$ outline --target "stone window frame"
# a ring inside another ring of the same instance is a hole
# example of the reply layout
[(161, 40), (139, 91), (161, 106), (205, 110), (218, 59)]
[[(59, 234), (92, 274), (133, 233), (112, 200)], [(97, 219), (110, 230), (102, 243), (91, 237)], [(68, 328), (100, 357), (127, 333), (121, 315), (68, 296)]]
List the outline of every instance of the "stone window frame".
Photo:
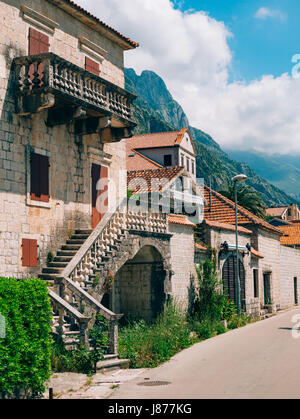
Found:
[(22, 18), (30, 24), (48, 33), (49, 34), (54, 35), (55, 31), (59, 26), (59, 24), (46, 16), (28, 7), (29, 6), (22, 5), (20, 9), (21, 9)]
[(36, 207), (40, 208), (51, 209), (52, 208), (51, 189), (51, 182), (50, 169), (49, 172), (49, 202), (36, 201), (36, 200), (31, 199), (31, 166), (30, 161), (31, 153), (39, 154), (48, 157), (50, 163), (50, 154), (48, 151), (41, 149), (37, 147), (27, 146), (26, 153), (26, 205), (32, 207)]

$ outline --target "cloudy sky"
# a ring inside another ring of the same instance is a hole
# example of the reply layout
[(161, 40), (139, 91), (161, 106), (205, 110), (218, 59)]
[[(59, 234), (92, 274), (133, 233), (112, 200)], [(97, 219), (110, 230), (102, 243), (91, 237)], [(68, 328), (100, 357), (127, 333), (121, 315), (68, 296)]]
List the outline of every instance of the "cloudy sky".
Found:
[(300, 76), (300, 45), (299, 41), (300, 27), (298, 20), (300, 13), (300, 0), (100, 0), (77, 0), (78, 4), (90, 11), (115, 28), (140, 43), (140, 47), (136, 50), (125, 53), (125, 66), (134, 68), (138, 74), (144, 70), (153, 70), (163, 78), (174, 97), (183, 107), (192, 125), (210, 134), (224, 149), (255, 149), (266, 152), (278, 152), (284, 154), (300, 154)]

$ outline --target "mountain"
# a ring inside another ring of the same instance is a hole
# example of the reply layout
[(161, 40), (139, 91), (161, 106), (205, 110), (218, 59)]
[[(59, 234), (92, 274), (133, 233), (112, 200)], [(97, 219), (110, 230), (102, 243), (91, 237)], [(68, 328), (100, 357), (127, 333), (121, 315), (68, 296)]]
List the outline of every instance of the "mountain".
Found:
[(254, 151), (243, 151), (227, 150), (227, 153), (233, 158), (244, 162), (249, 165), (260, 175), (296, 199), (300, 201), (300, 156), (296, 156), (272, 154), (270, 155), (265, 153)]
[(197, 176), (204, 178), (206, 184), (210, 185), (217, 190), (222, 190), (227, 189), (231, 182), (232, 177), (239, 173), (245, 173), (249, 179), (246, 183), (261, 193), (262, 198), (267, 205), (287, 205), (293, 202), (299, 203), (295, 198), (287, 194), (266, 180), (245, 163), (241, 163), (235, 160), (225, 153), (214, 139), (204, 132), (197, 128), (190, 126), (187, 116), (181, 106), (174, 100), (162, 78), (152, 71), (144, 70), (139, 77), (133, 69), (125, 69), (125, 73), (126, 89), (137, 95), (137, 98), (134, 103), (134, 115), (137, 122), (137, 126), (135, 130), (135, 134), (142, 133), (148, 133), (169, 131), (189, 127), (194, 140), (197, 151)]

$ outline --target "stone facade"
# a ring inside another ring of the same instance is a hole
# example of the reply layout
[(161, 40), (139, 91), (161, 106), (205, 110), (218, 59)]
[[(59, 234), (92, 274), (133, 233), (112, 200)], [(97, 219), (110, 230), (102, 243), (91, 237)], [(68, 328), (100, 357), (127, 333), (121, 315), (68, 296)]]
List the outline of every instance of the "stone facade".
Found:
[(169, 231), (172, 236), (170, 245), (171, 255), (171, 262), (173, 274), (172, 277), (172, 295), (174, 299), (179, 305), (185, 309), (188, 309), (189, 299), (189, 292), (192, 279), (194, 275), (194, 233), (193, 228), (194, 227), (176, 224), (169, 224)]
[[(121, 183), (124, 187), (121, 193), (125, 195), (126, 189), (125, 142), (101, 145), (98, 135), (75, 136), (73, 123), (51, 127), (46, 127), (47, 111), (24, 117), (15, 115), (15, 101), (13, 85), (12, 60), (16, 57), (28, 55), (28, 33), (30, 26), (49, 35), (50, 51), (83, 68), (85, 59), (88, 54), (79, 47), (79, 39), (84, 38), (101, 47), (105, 52), (100, 68), (100, 76), (118, 86), (124, 87), (123, 61), (123, 48), (115, 42), (84, 24), (54, 5), (43, 0), (26, 1), (26, 6), (57, 23), (57, 28), (51, 33), (28, 21), (21, 8), (24, 2), (18, 1), (1, 1), (0, 16), (0, 25), (5, 36), (0, 38), (0, 221), (0, 276), (28, 277), (35, 276), (40, 272), (49, 252), (55, 253), (58, 248), (76, 228), (91, 228), (92, 209), (91, 204), (91, 164), (95, 163), (107, 166), (109, 177), (118, 190)], [(49, 168), (50, 203), (44, 203), (30, 200), (30, 155), (32, 151), (49, 157), (50, 169)], [(38, 243), (38, 266), (34, 268), (22, 268), (21, 251), (22, 238), (36, 239)]]
[(280, 305), (282, 309), (290, 308), (297, 304), (297, 299), (299, 302), (299, 294), (300, 290), (299, 286), (300, 276), (300, 250), (282, 246), (280, 248)]

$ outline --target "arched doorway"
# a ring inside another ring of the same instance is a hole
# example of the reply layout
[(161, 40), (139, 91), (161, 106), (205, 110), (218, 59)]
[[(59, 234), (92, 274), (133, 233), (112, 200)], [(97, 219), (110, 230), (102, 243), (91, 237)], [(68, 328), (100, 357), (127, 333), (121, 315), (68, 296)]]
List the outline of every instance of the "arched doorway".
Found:
[[(235, 304), (237, 304), (236, 275), (236, 256), (230, 255), (226, 260), (223, 266), (222, 275), (223, 282), (224, 286), (224, 294), (227, 295), (230, 300), (234, 301)], [(239, 271), (241, 298), (241, 304), (244, 309), (245, 303), (245, 270), (242, 262), (239, 258)]]
[(164, 283), (166, 275), (163, 263), (163, 259), (159, 251), (153, 246), (147, 245), (142, 247), (133, 259), (127, 261), (117, 273), (115, 279), (111, 295), (111, 311), (118, 313), (122, 313), (128, 319), (143, 319), (150, 321), (156, 318), (161, 313), (166, 298), (164, 290)]

